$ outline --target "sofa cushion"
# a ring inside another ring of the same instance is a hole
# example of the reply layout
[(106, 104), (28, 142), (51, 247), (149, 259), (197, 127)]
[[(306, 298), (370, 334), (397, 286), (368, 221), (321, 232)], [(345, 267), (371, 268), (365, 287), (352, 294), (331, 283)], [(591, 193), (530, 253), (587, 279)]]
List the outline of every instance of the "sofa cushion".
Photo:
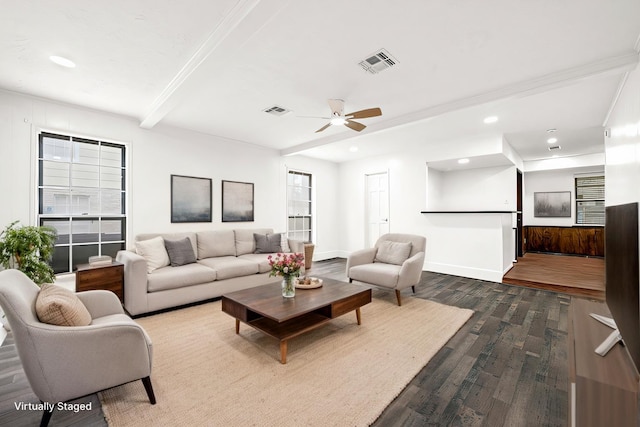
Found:
[(234, 256), (227, 256), (225, 257), (220, 257), (203, 259), (198, 261), (199, 263), (215, 270), (217, 274), (217, 279), (219, 280), (256, 274), (259, 272), (259, 266), (257, 262), (252, 261), (242, 258), (238, 258)]
[(374, 283), (377, 285), (393, 288), (397, 285), (399, 278), (399, 274), (401, 266), (393, 264), (379, 263), (374, 263), (355, 266), (350, 268), (348, 274), (349, 278), (366, 283)]
[(259, 273), (266, 273), (271, 271), (271, 267), (269, 264), (268, 256), (276, 254), (246, 254), (241, 256), (238, 258), (250, 261), (257, 264)]
[(177, 240), (164, 239), (165, 246), (169, 256), (170, 261), (170, 265), (174, 267), (188, 264), (196, 262), (196, 257), (194, 253), (191, 241), (188, 237)]
[(170, 265), (170, 262), (168, 254), (164, 244), (164, 239), (159, 236), (146, 240), (144, 240), (135, 242), (136, 252), (144, 258), (147, 262), (147, 272), (150, 273), (157, 269)]
[(148, 240), (155, 237), (159, 236), (166, 240), (180, 240), (187, 236), (190, 240), (193, 248), (194, 253), (197, 254), (197, 238), (195, 232), (175, 232), (173, 233), (142, 233), (135, 236), (135, 241), (141, 241)]
[(258, 254), (273, 253), (277, 253), (282, 252), (281, 242), (282, 238), (281, 234), (260, 234), (254, 233), (255, 247), (255, 253)]
[(39, 320), (44, 323), (61, 326), (86, 326), (90, 324), (92, 320), (91, 316), (86, 307), (74, 292), (57, 285), (46, 283), (42, 287), (38, 294), (35, 304), (36, 312)]
[(234, 230), (235, 238), (236, 251), (235, 255), (241, 255), (255, 253), (255, 243), (254, 234), (262, 234), (264, 235), (273, 233), (273, 229), (267, 228), (263, 228), (259, 229), (238, 229)]
[(216, 271), (203, 265), (196, 263), (175, 267), (167, 266), (156, 270), (147, 276), (148, 281), (147, 286), (148, 292), (153, 292), (184, 287), (188, 286), (201, 284), (215, 281), (217, 277)]
[(411, 251), (411, 242), (405, 242), (407, 243), (388, 241), (381, 241), (378, 246), (374, 262), (401, 265), (408, 259)]
[(229, 256), (236, 256), (235, 239), (234, 230), (217, 230), (213, 231), (197, 232), (197, 243), (198, 251), (197, 258), (202, 259), (214, 257)]

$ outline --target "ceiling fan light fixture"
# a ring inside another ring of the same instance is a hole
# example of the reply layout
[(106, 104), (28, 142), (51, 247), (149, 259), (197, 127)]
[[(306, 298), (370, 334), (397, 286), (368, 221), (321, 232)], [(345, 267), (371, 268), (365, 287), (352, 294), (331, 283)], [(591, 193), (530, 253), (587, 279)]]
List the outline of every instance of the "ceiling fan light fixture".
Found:
[(331, 116), (323, 119), (329, 119), (329, 122), (315, 132), (321, 132), (332, 126), (344, 126), (359, 133), (367, 127), (367, 126), (353, 119), (364, 119), (372, 117), (376, 117), (382, 115), (382, 111), (379, 107), (364, 109), (344, 114), (344, 101), (340, 99), (329, 99), (328, 103), (331, 109)]

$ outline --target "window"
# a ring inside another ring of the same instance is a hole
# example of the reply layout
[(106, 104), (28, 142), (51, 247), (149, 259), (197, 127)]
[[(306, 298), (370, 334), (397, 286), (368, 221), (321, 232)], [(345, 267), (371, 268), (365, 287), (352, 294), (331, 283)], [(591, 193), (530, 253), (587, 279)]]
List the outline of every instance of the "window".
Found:
[(293, 239), (300, 240), (307, 242), (312, 242), (312, 211), (312, 175), (308, 173), (293, 171), (288, 171), (287, 182), (287, 203), (288, 225), (288, 237)]
[(88, 262), (88, 257), (96, 255), (108, 255), (114, 257), (119, 250), (125, 249), (126, 222), (125, 201), (125, 145), (43, 132), (39, 135), (38, 166), (38, 182), (39, 224), (56, 228), (58, 235), (54, 249), (52, 264), (55, 273), (71, 272), (79, 264)]
[(591, 176), (587, 177), (575, 177), (576, 195), (576, 224), (584, 224), (605, 225), (605, 180), (604, 176)]

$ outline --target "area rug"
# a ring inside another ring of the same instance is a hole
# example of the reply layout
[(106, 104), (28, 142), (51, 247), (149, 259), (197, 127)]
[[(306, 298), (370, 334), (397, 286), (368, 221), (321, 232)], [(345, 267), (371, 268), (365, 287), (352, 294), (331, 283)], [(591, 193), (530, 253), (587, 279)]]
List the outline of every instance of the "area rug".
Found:
[(288, 341), (287, 365), (279, 363), (279, 345), (277, 341), (241, 323), (240, 335), (235, 335), (235, 319), (222, 312), (219, 301), (138, 319), (150, 336), (154, 345), (152, 380), (157, 400), (157, 405), (150, 405), (141, 382), (137, 381), (102, 392), (100, 397), (108, 423), (112, 426), (167, 426), (184, 425), (217, 426), (363, 426), (371, 424), (437, 352), (474, 313), (470, 310), (457, 308), (406, 296), (401, 307), (397, 306), (392, 292), (374, 291), (373, 302), (361, 308), (363, 325), (357, 326), (355, 313), (349, 313), (313, 331)]

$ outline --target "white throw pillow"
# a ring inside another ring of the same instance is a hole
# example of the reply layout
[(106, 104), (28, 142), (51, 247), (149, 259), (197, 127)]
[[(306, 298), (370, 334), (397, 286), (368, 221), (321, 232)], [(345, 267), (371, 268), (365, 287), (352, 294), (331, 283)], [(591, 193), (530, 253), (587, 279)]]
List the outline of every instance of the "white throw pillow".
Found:
[(144, 257), (147, 262), (147, 272), (150, 273), (156, 269), (170, 265), (170, 260), (164, 243), (164, 239), (160, 236), (148, 240), (138, 241), (135, 244), (137, 253), (143, 257)]
[(282, 252), (288, 253), (291, 252), (288, 241), (287, 233), (280, 233), (281, 235), (281, 244)]
[(375, 262), (387, 263), (388, 264), (402, 265), (409, 257), (411, 250), (411, 243), (409, 242), (404, 243), (389, 241), (383, 241), (378, 245), (378, 249), (375, 258)]

